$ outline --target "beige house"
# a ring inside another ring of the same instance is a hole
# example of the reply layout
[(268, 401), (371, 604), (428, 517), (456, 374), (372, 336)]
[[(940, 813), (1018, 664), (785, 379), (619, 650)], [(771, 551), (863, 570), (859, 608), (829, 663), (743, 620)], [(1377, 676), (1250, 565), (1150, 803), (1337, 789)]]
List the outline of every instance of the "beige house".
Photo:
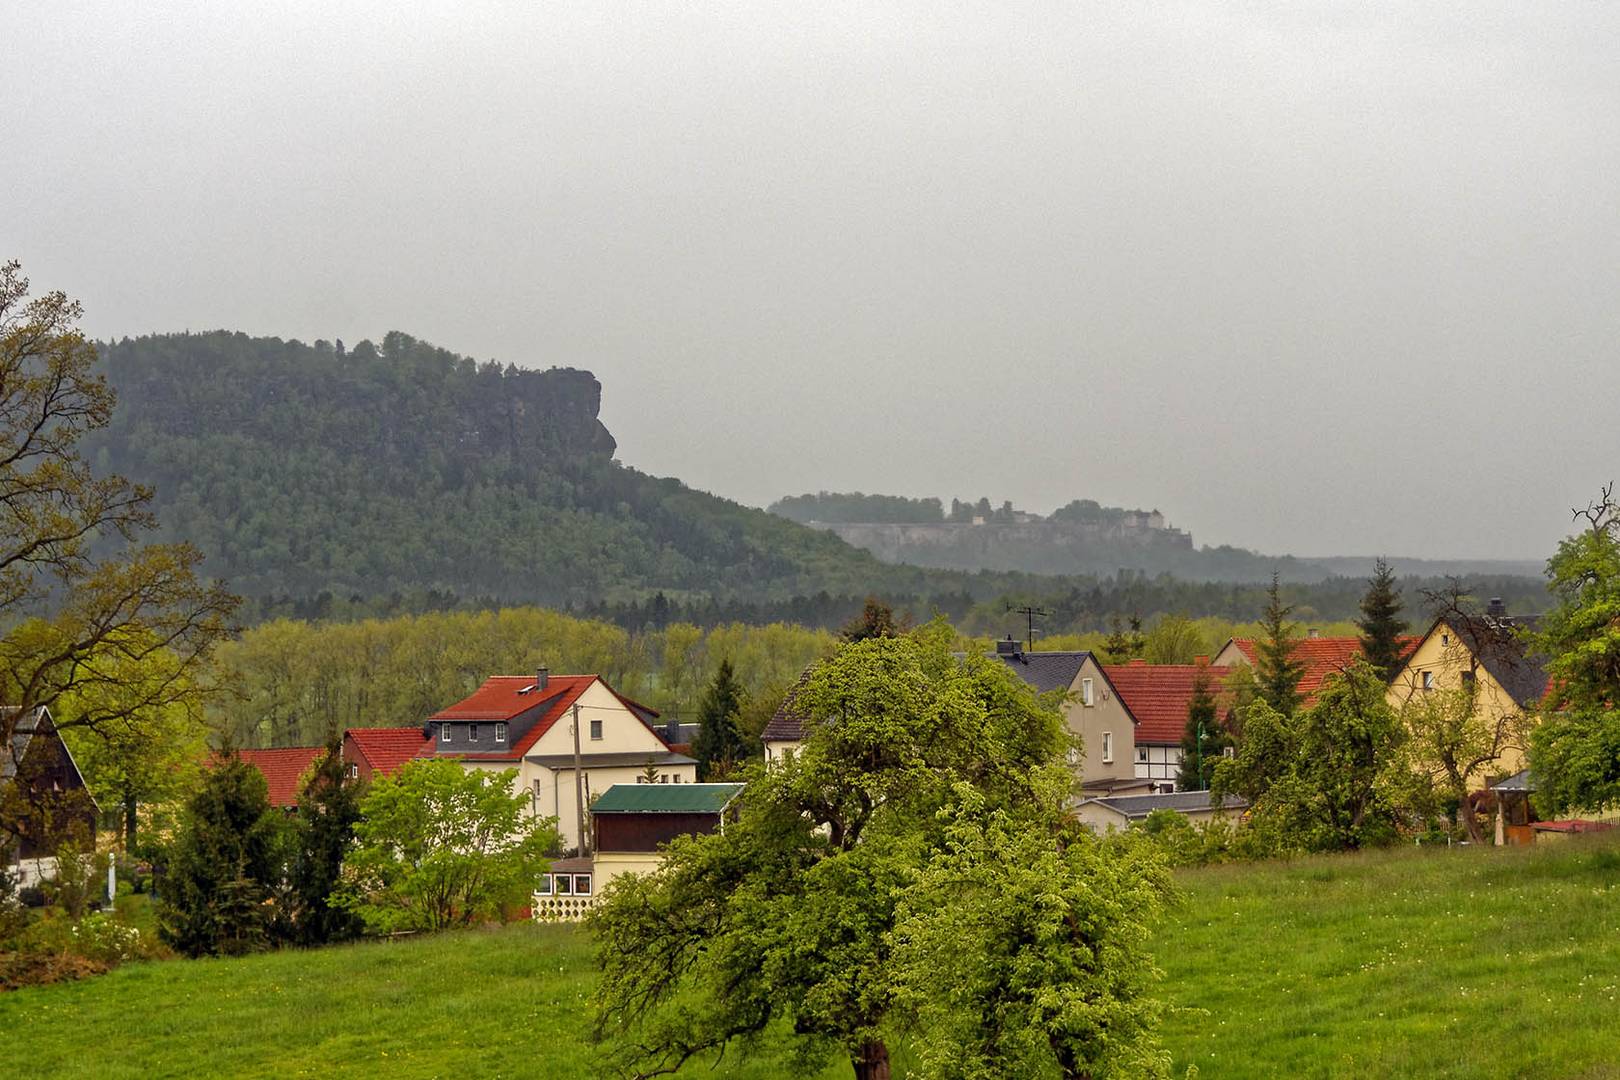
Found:
[[(1098, 792), (1147, 788), (1146, 782), (1137, 778), (1134, 763), (1136, 754), (1135, 721), (1095, 656), (1088, 652), (1024, 651), (1016, 640), (997, 641), (995, 656), (1040, 693), (1060, 691), (1066, 695), (1062, 709), (1070, 731), (1081, 739), (1083, 750), (1071, 760), (1080, 776), (1085, 790)], [(796, 707), (797, 686), (789, 692), (762, 734), (767, 762), (778, 762), (796, 751), (804, 742), (807, 719)]]
[(564, 851), (580, 849), (580, 823), (593, 798), (617, 784), (635, 784), (645, 780), (649, 768), (656, 770), (658, 784), (690, 784), (696, 781), (696, 760), (671, 750), (656, 724), (657, 712), (622, 696), (597, 675), (553, 676), (541, 668), (535, 676), (491, 676), (469, 697), (429, 717), (426, 730), (433, 749), (419, 756), (456, 759), (469, 769), (517, 770), (516, 789), (528, 797), (535, 817), (556, 817)]
[(1390, 679), (1389, 702), (1396, 710), (1423, 694), (1472, 687), (1475, 695), (1475, 715), (1488, 732), (1501, 733), (1501, 753), (1474, 778), (1482, 787), (1489, 778), (1509, 775), (1525, 769), (1528, 731), (1547, 689), (1547, 678), (1541, 659), (1528, 653), (1520, 632), (1534, 628), (1540, 617), (1510, 617), (1499, 600), (1493, 600), (1484, 615), (1449, 613), (1438, 618), (1419, 640), (1402, 668)]

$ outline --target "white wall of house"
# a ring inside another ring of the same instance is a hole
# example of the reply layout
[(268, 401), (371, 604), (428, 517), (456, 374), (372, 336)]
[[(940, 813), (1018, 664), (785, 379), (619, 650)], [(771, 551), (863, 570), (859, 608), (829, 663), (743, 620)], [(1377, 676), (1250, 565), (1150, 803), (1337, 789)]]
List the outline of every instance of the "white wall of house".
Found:
[(765, 757), (767, 764), (778, 764), (785, 760), (787, 755), (797, 753), (802, 744), (798, 741), (776, 740), (768, 740), (763, 743)]
[(1182, 759), (1182, 752), (1180, 746), (1152, 745), (1140, 745), (1136, 746), (1135, 769), (1135, 776), (1139, 778), (1174, 781), (1178, 775)]
[[(582, 755), (644, 753), (650, 756), (667, 754), (669, 748), (599, 680), (580, 694), (580, 751)], [(529, 798), (532, 812), (539, 817), (557, 817), (564, 850), (578, 847), (578, 805), (575, 799), (574, 769), (570, 766), (554, 769), (526, 759), (520, 765), (513, 792)], [(645, 771), (645, 762), (609, 767), (586, 767), (583, 771), (583, 795), (587, 808), (593, 794), (600, 794), (616, 783), (635, 784)], [(529, 749), (529, 756), (573, 756), (572, 712), (566, 713)], [(671, 782), (696, 783), (694, 764), (665, 764), (657, 767)], [(463, 761), (464, 767), (500, 771), (514, 766), (513, 762)]]

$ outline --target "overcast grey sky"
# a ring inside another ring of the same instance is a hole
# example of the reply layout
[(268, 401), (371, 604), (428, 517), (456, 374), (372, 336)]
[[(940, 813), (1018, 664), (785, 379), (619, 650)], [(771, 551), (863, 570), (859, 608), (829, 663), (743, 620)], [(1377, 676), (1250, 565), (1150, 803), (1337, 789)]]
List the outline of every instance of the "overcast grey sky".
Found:
[(603, 415), (626, 463), (754, 504), (816, 488), (1004, 498), (1043, 512), (1073, 497), (1160, 508), (1203, 543), (1229, 542), (1273, 552), (1543, 557), (1599, 483), (1620, 472), (1616, 347), (1620, 310), (1620, 7), (1594, 3), (850, 3), (308, 3), (9, 2), (0, 19), (9, 54), (0, 69), (0, 257), (18, 257), (36, 284), (80, 296), (96, 336), (196, 328), (355, 341), (397, 328), (482, 359), (591, 368), (604, 384)]

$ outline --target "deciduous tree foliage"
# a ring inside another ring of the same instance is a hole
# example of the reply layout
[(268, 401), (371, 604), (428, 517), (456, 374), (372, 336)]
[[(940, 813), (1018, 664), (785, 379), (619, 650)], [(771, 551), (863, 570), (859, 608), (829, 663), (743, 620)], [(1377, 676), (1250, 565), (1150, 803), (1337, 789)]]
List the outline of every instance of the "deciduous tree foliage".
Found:
[(78, 701), (57, 720), (61, 727), (115, 733), (173, 707), (189, 705), (197, 691), (196, 672), (222, 634), (236, 601), (221, 588), (200, 583), (194, 574), (201, 555), (187, 545), (139, 545), (136, 537), (153, 526), (150, 490), (116, 476), (96, 475), (80, 449), (87, 436), (110, 423), (115, 395), (96, 369), (97, 353), (76, 327), (81, 307), (58, 291), (29, 299), (29, 283), (13, 261), (0, 267), (0, 702), (22, 710), (0, 716), (0, 747), (11, 746), (11, 719), (75, 692)]
[(1263, 700), (1257, 700), (1245, 711), (1243, 736), (1234, 759), (1224, 760), (1217, 766), (1212, 787), (1218, 794), (1235, 793), (1251, 801), (1250, 818), (1255, 827), (1280, 838), (1282, 845), (1303, 850), (1339, 850), (1387, 843), (1394, 838), (1404, 811), (1412, 804), (1414, 781), (1401, 752), (1407, 732), (1386, 699), (1387, 685), (1359, 659), (1345, 673), (1329, 677), (1314, 704), (1290, 717)]
[(1605, 488), (1600, 499), (1576, 515), (1585, 525), (1579, 533), (1563, 541), (1547, 567), (1556, 606), (1545, 617), (1530, 644), (1545, 657), (1551, 687), (1545, 717), (1532, 734), (1531, 761), (1537, 785), (1536, 806), (1548, 814), (1574, 808), (1597, 810), (1620, 805), (1620, 507), (1613, 501), (1613, 484)]
[[(614, 881), (592, 917), (604, 976), (598, 992), (598, 1028), (612, 1066), (627, 1076), (651, 1076), (749, 1041), (777, 1021), (798, 1035), (799, 1072), (834, 1054), (845, 1054), (862, 1080), (888, 1076), (887, 1040), (895, 1034), (961, 1039), (984, 1069), (1013, 1069), (1043, 1056), (1053, 1071), (1070, 1062), (1150, 1061), (1147, 1008), (1135, 1009), (1148, 965), (1131, 943), (1163, 884), (1147, 867), (1086, 878), (1099, 855), (1089, 839), (1063, 827), (1059, 812), (1073, 779), (1063, 756), (1070, 743), (1060, 715), (1003, 665), (976, 654), (952, 656), (949, 629), (933, 625), (914, 635), (853, 643), (816, 668), (797, 694), (811, 727), (802, 750), (779, 769), (752, 768), (738, 818), (721, 833), (676, 840), (658, 872)], [(1014, 925), (1036, 932), (1026, 966), (999, 973), (994, 968), (1024, 940), (1007, 928), (975, 944), (956, 942), (938, 916), (965, 926), (991, 921), (1044, 886), (1040, 909)], [(925, 1006), (927, 968), (946, 961), (940, 950), (975, 969), (977, 980), (937, 1006)], [(1017, 877), (1008, 898), (982, 887), (1002, 868), (1038, 850), (1053, 855)], [(962, 907), (939, 912), (952, 898), (944, 883), (956, 869), (976, 875), (980, 884), (955, 894)], [(1118, 1032), (1103, 1031), (1086, 1020), (1107, 1016), (1123, 1021)], [(982, 1021), (966, 1031), (957, 1025), (977, 1010)], [(1120, 910), (1130, 913), (1123, 927), (1109, 922)]]
[(360, 917), (370, 931), (437, 930), (474, 924), (529, 902), (558, 840), (554, 820), (529, 817), (529, 800), (512, 792), (515, 769), (498, 772), (465, 769), (454, 761), (409, 761), (395, 774), (376, 779), (362, 800), (355, 844), (345, 862), (343, 880), (331, 903)]

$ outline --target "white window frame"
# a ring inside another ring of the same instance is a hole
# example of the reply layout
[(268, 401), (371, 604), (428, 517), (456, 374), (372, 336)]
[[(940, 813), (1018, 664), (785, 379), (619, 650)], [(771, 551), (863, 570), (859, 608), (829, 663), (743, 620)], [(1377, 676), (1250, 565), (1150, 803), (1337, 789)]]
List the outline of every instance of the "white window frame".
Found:
[(450, 725), (446, 723), (441, 722), (439, 732), (439, 740), (441, 744), (448, 744), (451, 742), (450, 731)]
[(507, 736), (507, 723), (498, 721), (495, 725), (495, 741), (498, 743), (505, 743)]
[(1102, 763), (1109, 764), (1114, 761), (1113, 748), (1113, 733), (1105, 730), (1102, 734)]
[(1085, 707), (1091, 707), (1095, 705), (1095, 695), (1094, 680), (1089, 677), (1081, 679), (1081, 704)]
[(543, 896), (553, 896), (552, 875), (549, 873), (540, 874), (540, 883), (536, 890), (537, 894)]
[(553, 895), (562, 896), (572, 896), (572, 874), (559, 873), (554, 875), (556, 883), (556, 889)]
[(587, 897), (592, 895), (592, 875), (588, 873), (572, 875), (574, 890), (573, 895)]
[(468, 725), (469, 742), (475, 742), (479, 741), (478, 734), (478, 723), (473, 723)]
[(1434, 689), (1434, 673), (1430, 670), (1425, 670), (1421, 672), (1421, 688), (1425, 691), (1430, 691)]
[(1146, 764), (1150, 763), (1150, 758), (1149, 749), (1144, 746), (1136, 748), (1136, 763), (1141, 764)]

